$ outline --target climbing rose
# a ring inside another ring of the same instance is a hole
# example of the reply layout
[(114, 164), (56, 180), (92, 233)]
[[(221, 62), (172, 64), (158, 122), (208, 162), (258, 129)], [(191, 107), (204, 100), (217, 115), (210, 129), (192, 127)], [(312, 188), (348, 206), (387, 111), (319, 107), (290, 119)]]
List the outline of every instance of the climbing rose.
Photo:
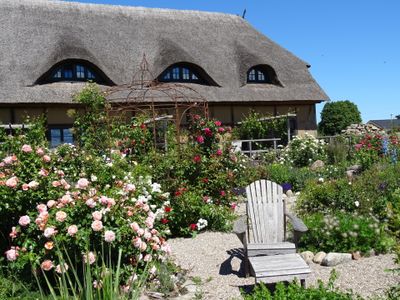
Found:
[(86, 178), (82, 178), (78, 180), (76, 187), (80, 189), (86, 189), (88, 187), (89, 183), (89, 182)]
[(73, 236), (77, 233), (78, 229), (79, 228), (75, 225), (71, 225), (69, 226), (67, 232), (68, 230), (68, 235)]
[(12, 247), (12, 248), (5, 252), (6, 256), (8, 261), (15, 261), (17, 258), (19, 254), (18, 255), (18, 250), (14, 247)]
[(28, 153), (32, 152), (32, 147), (30, 145), (24, 144), (21, 149), (23, 152)]
[(52, 269), (54, 267), (52, 261), (50, 260), (46, 260), (41, 263), (41, 267), (44, 271), (48, 271)]
[(109, 230), (107, 230), (106, 232), (105, 230), (104, 238), (106, 242), (110, 243), (114, 241), (115, 239), (115, 233), (113, 231)]
[(30, 221), (30, 220), (29, 216), (25, 215), (25, 216), (20, 217), (19, 222), (20, 225), (24, 227), (25, 226), (29, 225)]
[(95, 231), (101, 231), (103, 228), (102, 222), (98, 220), (96, 220), (91, 224), (91, 228)]

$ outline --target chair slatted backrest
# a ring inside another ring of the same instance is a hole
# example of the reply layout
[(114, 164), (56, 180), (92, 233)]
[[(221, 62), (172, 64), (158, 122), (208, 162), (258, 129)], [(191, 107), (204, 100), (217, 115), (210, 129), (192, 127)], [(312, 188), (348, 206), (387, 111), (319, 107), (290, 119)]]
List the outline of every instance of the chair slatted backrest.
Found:
[(247, 201), (247, 214), (250, 222), (251, 229), (249, 232), (249, 242), (256, 243), (276, 243), (284, 241), (284, 205), (282, 196), (283, 190), (281, 186), (276, 183), (266, 180), (258, 180), (246, 187)]

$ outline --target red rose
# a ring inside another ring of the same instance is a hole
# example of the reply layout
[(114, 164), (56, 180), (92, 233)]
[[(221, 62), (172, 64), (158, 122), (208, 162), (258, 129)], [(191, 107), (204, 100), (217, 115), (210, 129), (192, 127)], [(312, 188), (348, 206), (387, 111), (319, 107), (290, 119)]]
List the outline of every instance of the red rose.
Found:
[(192, 231), (196, 230), (197, 229), (197, 225), (195, 224), (190, 224), (190, 226), (189, 226)]
[(167, 206), (167, 207), (164, 208), (164, 211), (167, 213), (171, 212), (172, 208)]
[(222, 190), (221, 189), (220, 194), (223, 198), (226, 194), (226, 192)]
[(166, 224), (170, 221), (168, 219), (164, 218), (162, 218), (161, 221), (162, 224)]
[(222, 125), (221, 121), (215, 121), (214, 124), (219, 127), (220, 126)]
[(211, 137), (213, 134), (210, 128), (209, 129), (208, 127), (204, 129), (204, 132), (206, 136)]
[(194, 162), (196, 163), (200, 163), (201, 161), (201, 156), (199, 155), (195, 155), (193, 159)]

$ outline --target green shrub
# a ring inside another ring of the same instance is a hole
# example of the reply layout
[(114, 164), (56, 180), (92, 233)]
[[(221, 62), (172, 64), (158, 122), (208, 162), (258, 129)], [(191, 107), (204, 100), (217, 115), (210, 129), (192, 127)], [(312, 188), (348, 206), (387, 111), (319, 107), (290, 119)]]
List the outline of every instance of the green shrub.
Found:
[(310, 166), (314, 161), (319, 160), (326, 161), (326, 146), (324, 141), (317, 139), (311, 135), (307, 134), (303, 136), (297, 136), (289, 143), (287, 147), (283, 150), (281, 158), (281, 162), (297, 167), (301, 167)]
[(290, 283), (288, 286), (281, 282), (276, 285), (274, 292), (272, 292), (263, 284), (257, 285), (252, 293), (248, 295), (244, 295), (244, 300), (320, 300), (324, 299), (328, 300), (362, 300), (361, 297), (351, 292), (344, 292), (340, 291), (333, 286), (336, 276), (334, 272), (333, 272), (327, 285), (324, 285), (321, 280), (316, 287), (303, 288), (296, 282)]
[(315, 252), (321, 251), (330, 252), (351, 252), (358, 251), (365, 253), (372, 249), (379, 253), (384, 253), (391, 249), (395, 244), (395, 240), (387, 233), (386, 226), (380, 222), (375, 218), (340, 212), (328, 214), (317, 213), (306, 216), (303, 220), (309, 229), (302, 237), (300, 243), (300, 247), (305, 250), (309, 250)]

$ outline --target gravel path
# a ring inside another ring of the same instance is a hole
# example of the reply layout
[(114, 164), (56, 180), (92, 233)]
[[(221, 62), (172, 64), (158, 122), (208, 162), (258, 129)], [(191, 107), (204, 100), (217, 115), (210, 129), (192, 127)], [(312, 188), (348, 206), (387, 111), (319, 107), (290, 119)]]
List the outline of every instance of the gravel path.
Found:
[[(241, 299), (240, 288), (250, 289), (254, 283), (254, 277), (245, 278), (242, 263), (242, 246), (240, 242), (234, 234), (213, 232), (204, 232), (193, 239), (189, 238), (185, 239), (181, 238), (168, 240), (172, 246), (173, 256), (178, 264), (185, 269), (189, 270), (189, 276), (201, 278), (202, 282), (201, 289), (203, 293), (203, 299)], [(396, 284), (400, 283), (400, 276), (385, 271), (385, 269), (390, 269), (395, 267), (392, 255), (382, 255), (369, 258), (364, 258), (358, 261), (354, 261), (334, 267), (339, 274), (336, 284), (339, 288), (344, 290), (351, 289), (364, 297), (381, 294), (388, 288)], [(313, 272), (311, 277), (307, 282), (308, 286), (314, 284), (318, 278), (326, 282), (332, 268), (312, 264), (312, 268)]]

